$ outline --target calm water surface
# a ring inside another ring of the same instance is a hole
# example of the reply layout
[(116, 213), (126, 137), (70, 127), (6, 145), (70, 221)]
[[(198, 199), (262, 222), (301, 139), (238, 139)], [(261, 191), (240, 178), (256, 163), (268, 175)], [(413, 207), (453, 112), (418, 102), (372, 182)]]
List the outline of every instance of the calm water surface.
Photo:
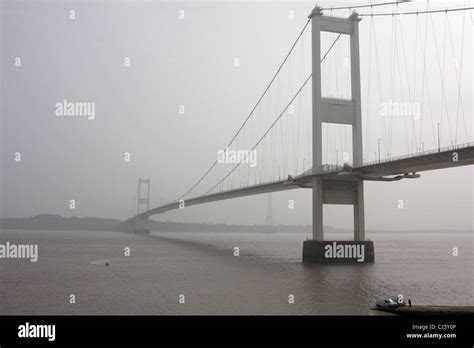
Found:
[[(154, 233), (150, 236), (139, 236), (125, 233), (103, 232), (37, 231), (1, 230), (0, 243), (39, 244), (39, 260), (35, 263), (22, 259), (0, 259), (0, 314), (367, 314), (374, 315), (379, 314), (370, 309), (377, 297), (402, 294), (416, 304), (451, 305), (474, 305), (473, 295), (474, 281), (473, 235), (465, 233), (373, 233), (366, 236), (375, 242), (375, 263), (367, 265), (302, 265), (301, 260), (302, 243), (309, 235), (297, 233), (258, 234), (254, 233)], [(327, 239), (352, 239), (349, 234), (328, 234)], [(459, 247), (459, 257), (452, 256), (452, 247)], [(288, 304), (289, 294), (294, 295), (295, 304)], [(76, 304), (69, 303), (71, 293), (76, 296)], [(130, 247), (131, 255), (127, 257), (123, 254), (126, 247)], [(183, 293), (186, 302), (180, 305), (178, 298)], [(234, 256), (234, 247), (239, 247), (240, 256)]]

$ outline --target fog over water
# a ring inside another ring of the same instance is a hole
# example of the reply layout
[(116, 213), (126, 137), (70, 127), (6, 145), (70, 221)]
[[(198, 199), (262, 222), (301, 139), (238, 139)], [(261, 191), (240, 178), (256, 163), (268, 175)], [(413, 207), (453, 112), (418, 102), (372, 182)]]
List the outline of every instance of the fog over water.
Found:
[[(314, 4), (307, 2), (220, 2), (80, 1), (6, 1), (1, 2), (1, 179), (0, 217), (27, 217), (44, 213), (83, 217), (88, 216), (127, 219), (137, 211), (134, 202), (138, 177), (151, 178), (153, 205), (178, 197), (201, 176), (241, 124), (265, 87), (303, 26)], [(366, 182), (365, 203), (366, 227), (370, 230), (427, 230), (438, 229), (473, 230), (473, 171), (472, 166), (422, 173), (420, 179), (388, 183)], [(264, 224), (267, 205), (267, 195), (260, 195), (209, 204), (169, 213), (155, 218), (172, 221), (247, 224)], [(273, 213), (276, 224), (311, 224), (311, 190), (300, 189), (273, 194)], [(465, 115), (472, 115), (472, 58), (471, 31), (467, 29), (465, 39), (462, 88)], [(56, 104), (65, 101), (95, 102), (94, 119), (57, 117)], [(361, 20), (361, 70), (364, 104), (367, 100), (377, 110), (379, 101), (376, 97), (367, 98), (369, 18)], [(325, 224), (336, 227), (352, 228), (352, 208), (348, 206), (325, 206)], [(390, 35), (390, 25), (383, 18), (376, 23), (380, 48), (382, 74), (389, 74), (387, 50), (382, 46)], [(393, 155), (403, 154), (404, 131), (396, 128), (393, 138)], [(378, 136), (370, 128), (371, 136), (367, 138), (368, 160), (373, 160)], [(450, 18), (453, 31), (459, 34), (462, 16), (454, 13)], [(425, 149), (436, 148), (436, 142), (427, 126)], [(447, 125), (442, 124), (442, 146), (450, 145)], [(436, 60), (429, 60), (427, 68), (430, 75), (437, 79)], [(406, 34), (414, 29), (411, 19), (403, 18)], [(440, 101), (440, 91), (432, 87), (433, 103)], [(442, 28), (444, 18), (433, 15), (437, 29)], [(450, 109), (455, 113), (456, 97), (449, 95)], [(468, 136), (472, 138), (472, 119), (467, 118)], [(456, 35), (454, 41), (456, 53), (460, 51), (460, 37)], [(434, 59), (434, 46), (431, 40), (427, 55)], [(406, 9), (424, 7), (417, 3), (404, 5)], [(460, 128), (458, 142), (464, 142), (464, 128)], [(186, 105), (186, 113), (179, 116), (179, 105)], [(124, 162), (124, 152), (131, 153), (131, 162)], [(288, 209), (288, 200), (295, 200), (295, 209)], [(448, 6), (463, 5), (463, 1), (451, 1)], [(70, 210), (70, 199), (76, 200), (76, 209)], [(21, 152), (21, 162), (14, 161), (16, 152)], [(233, 65), (236, 56), (241, 64), (237, 70)], [(130, 66), (124, 69), (125, 57), (130, 58)], [(398, 200), (404, 200), (404, 209), (398, 209)], [(21, 67), (14, 66), (17, 57), (21, 57)], [(298, 67), (296, 58), (292, 63), (296, 75)], [(337, 2), (320, 1), (321, 7)], [(75, 10), (75, 20), (70, 19), (70, 10)], [(288, 12), (293, 10), (294, 18), (289, 21)], [(181, 10), (185, 12), (184, 19), (178, 18)], [(349, 11), (336, 13), (347, 17)], [(308, 40), (304, 49), (308, 52), (310, 45)], [(433, 7), (446, 5), (433, 2)]]
[[(135, 225), (120, 223), (137, 214), (137, 180), (150, 178), (150, 208), (202, 194), (232, 167), (227, 157), (221, 164), (217, 156), (226, 154), (226, 145), (244, 121), (246, 126), (228, 149), (248, 151), (282, 110), (282, 119), (239, 172), (221, 185), (222, 190), (282, 179), (304, 173), (312, 167), (311, 84), (307, 85), (288, 109), (286, 104), (311, 71), (311, 24), (303, 34), (281, 71), (278, 67), (309, 18), (314, 1), (268, 1), (28, 0), (0, 0), (0, 315), (82, 314), (105, 315), (216, 314), (387, 315), (373, 309), (376, 299), (402, 295), (415, 305), (474, 306), (474, 166), (420, 172), (421, 178), (388, 182), (364, 181), (366, 241), (373, 241), (375, 263), (310, 264), (301, 262), (303, 242), (312, 238), (312, 189), (301, 189), (268, 193), (185, 207), (152, 217), (156, 220), (190, 224), (156, 224), (150, 235), (122, 232)], [(458, 145), (474, 144), (473, 99), (474, 76), (473, 11), (410, 15), (369, 17), (370, 8), (360, 8), (360, 54), (363, 148), (363, 163)], [(350, 99), (349, 36), (324, 33), (321, 37), (322, 57), (322, 97)], [(321, 134), (323, 164), (336, 165), (352, 161), (352, 134), (348, 125), (324, 124)], [(350, 241), (354, 239), (352, 205), (324, 205), (325, 241)], [(382, 13), (471, 6), (468, 0), (412, 2), (373, 9)], [(10, 247), (31, 246), (35, 257), (18, 258), (7, 253)], [(279, 75), (249, 121), (245, 119), (278, 69)], [(216, 168), (188, 197), (186, 193), (217, 158)], [(352, 11), (324, 9), (324, 15), (348, 17)], [(347, 4), (347, 0), (317, 2), (323, 7)], [(370, 242), (350, 243), (358, 251), (371, 246)], [(276, 226), (267, 227), (269, 209)], [(20, 220), (42, 214), (35, 219)]]

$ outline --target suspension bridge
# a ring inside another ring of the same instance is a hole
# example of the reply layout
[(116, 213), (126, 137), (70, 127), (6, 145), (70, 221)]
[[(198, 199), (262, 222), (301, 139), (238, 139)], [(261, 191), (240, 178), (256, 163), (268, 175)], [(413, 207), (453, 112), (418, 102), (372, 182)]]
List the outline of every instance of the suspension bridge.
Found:
[[(150, 233), (147, 222), (150, 217), (172, 210), (210, 202), (266, 193), (304, 188), (312, 190), (312, 239), (303, 243), (303, 262), (334, 262), (324, 257), (325, 247), (333, 242), (324, 239), (323, 204), (344, 204), (353, 206), (354, 240), (339, 243), (366, 247), (366, 262), (374, 261), (374, 245), (365, 238), (364, 181), (394, 181), (419, 178), (421, 172), (474, 164), (474, 145), (472, 133), (472, 57), (466, 43), (471, 39), (469, 29), (473, 25), (472, 7), (438, 8), (431, 8), (429, 2), (424, 9), (401, 11), (402, 2), (332, 8), (315, 7), (279, 67), (238, 130), (227, 144), (217, 152), (217, 158), (186, 192), (174, 200), (150, 208), (150, 181), (139, 179), (137, 214), (127, 220), (138, 233)], [(374, 6), (396, 6), (391, 12), (374, 12)], [(365, 19), (363, 50), (361, 50), (361, 19)], [(333, 14), (342, 10), (352, 11), (348, 17)], [(366, 8), (368, 13), (357, 13), (354, 8)]]

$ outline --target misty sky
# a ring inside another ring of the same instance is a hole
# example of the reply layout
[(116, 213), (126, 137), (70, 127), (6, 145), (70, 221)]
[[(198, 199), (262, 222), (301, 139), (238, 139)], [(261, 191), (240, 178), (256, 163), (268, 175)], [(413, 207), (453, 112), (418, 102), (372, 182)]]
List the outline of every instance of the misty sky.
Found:
[[(162, 201), (175, 199), (188, 189), (216, 159), (216, 152), (224, 147), (241, 124), (261, 94), (305, 23), (314, 4), (310, 2), (251, 2), (57, 1), (1, 1), (1, 100), (1, 189), (0, 217), (26, 217), (47, 212), (67, 216), (91, 216), (126, 219), (136, 212), (135, 198), (138, 178), (150, 178), (152, 185), (152, 208)], [(365, 182), (365, 212), (367, 229), (473, 229), (474, 169), (469, 166), (422, 173), (420, 179), (388, 183)], [(267, 194), (196, 206), (164, 214), (154, 219), (189, 222), (264, 224), (267, 205)], [(464, 42), (462, 93), (467, 130), (460, 126), (458, 144), (473, 140), (472, 103), (472, 30), (466, 30), (464, 40), (460, 39), (462, 14), (450, 18), (454, 37), (454, 51), (458, 53)], [(361, 67), (363, 98), (369, 119), (368, 160), (373, 160), (376, 155), (378, 120), (376, 113), (381, 100), (376, 97), (376, 79), (372, 70), (371, 92), (367, 93), (369, 18), (361, 20)], [(277, 224), (311, 224), (311, 190), (300, 189), (273, 194), (273, 213)], [(64, 100), (95, 103), (95, 119), (56, 116), (56, 104)], [(325, 225), (352, 229), (352, 206), (325, 206)], [(390, 37), (391, 18), (376, 21), (382, 74), (390, 74), (389, 49), (384, 46)], [(434, 109), (438, 111), (441, 95), (434, 44), (430, 44), (427, 54), (430, 58), (427, 65)], [(448, 105), (456, 112), (457, 90), (450, 47), (447, 40), (446, 79)], [(393, 155), (404, 154), (404, 131), (401, 122), (394, 127)], [(425, 149), (435, 148), (437, 140), (431, 135), (433, 122), (427, 119)], [(442, 120), (442, 146), (450, 146), (448, 128)], [(435, 30), (443, 32), (444, 18), (433, 16)], [(406, 33), (414, 32), (413, 20), (404, 19)], [(299, 53), (306, 54), (305, 65), (310, 65), (309, 43)], [(473, 13), (467, 13), (465, 28), (471, 28)], [(450, 1), (449, 7), (463, 6), (464, 1)], [(407, 45), (413, 44), (414, 34), (406, 36)], [(295, 209), (288, 209), (289, 199), (295, 200)], [(123, 161), (125, 151), (131, 154), (130, 162)], [(77, 207), (72, 211), (68, 203), (73, 198)], [(349, 16), (349, 11), (339, 11), (334, 15)], [(424, 8), (419, 2), (405, 8)], [(432, 7), (443, 7), (445, 3), (432, 2)], [(185, 105), (185, 114), (179, 114), (179, 105)], [(404, 209), (398, 209), (398, 200), (404, 200)], [(21, 161), (15, 161), (16, 152), (21, 152)], [(237, 68), (233, 65), (237, 56), (241, 65)], [(296, 74), (299, 59), (292, 62)], [(21, 66), (14, 66), (17, 57), (21, 58)], [(130, 66), (124, 67), (125, 58), (130, 58)], [(289, 11), (294, 11), (294, 19), (289, 20)], [(321, 6), (337, 2), (321, 1)], [(390, 12), (393, 8), (376, 10)], [(76, 18), (70, 19), (72, 9)]]

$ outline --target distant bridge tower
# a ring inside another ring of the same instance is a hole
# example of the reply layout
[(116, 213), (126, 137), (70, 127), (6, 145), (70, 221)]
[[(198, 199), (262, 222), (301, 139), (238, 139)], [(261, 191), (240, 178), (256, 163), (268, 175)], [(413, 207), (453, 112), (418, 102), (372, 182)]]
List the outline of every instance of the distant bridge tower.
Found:
[[(135, 232), (141, 234), (150, 234), (150, 230), (148, 224), (148, 219), (140, 218), (140, 213), (146, 211), (150, 210), (150, 179), (143, 179), (139, 178), (138, 180), (137, 195), (138, 199), (137, 200), (137, 211), (136, 228)], [(144, 209), (140, 208), (144, 207)]]
[[(359, 35), (359, 25), (360, 18), (355, 11), (349, 18), (334, 17), (323, 15), (322, 9), (316, 5), (309, 16), (312, 22), (312, 148), (313, 174), (322, 174), (322, 123), (331, 123), (352, 125), (352, 151), (353, 167), (363, 164), (362, 153), (361, 91), (360, 80)], [(324, 255), (325, 246), (331, 241), (324, 241), (323, 220), (323, 204), (348, 204), (353, 205), (354, 219), (354, 241), (337, 242), (343, 244), (364, 245), (366, 261), (373, 261), (373, 242), (365, 242), (364, 207), (364, 182), (353, 177), (345, 179), (326, 180), (319, 176), (315, 176), (312, 185), (312, 240), (303, 243), (303, 262), (330, 262)], [(330, 98), (322, 97), (321, 82), (321, 32), (328, 32), (350, 36), (350, 71), (351, 99)]]
[(266, 225), (273, 227), (275, 223), (274, 220), (272, 210), (272, 196), (271, 191), (268, 195), (267, 213), (266, 216)]

